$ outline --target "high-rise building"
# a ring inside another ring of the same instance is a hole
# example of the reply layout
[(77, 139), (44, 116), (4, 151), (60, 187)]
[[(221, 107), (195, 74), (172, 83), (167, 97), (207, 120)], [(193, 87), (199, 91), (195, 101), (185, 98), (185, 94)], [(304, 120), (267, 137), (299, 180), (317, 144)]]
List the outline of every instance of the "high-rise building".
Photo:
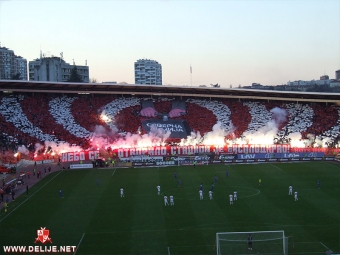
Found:
[(27, 80), (27, 60), (23, 58), (20, 56), (15, 56), (14, 51), (9, 49), (5, 47), (0, 47), (0, 79), (14, 79)]
[(134, 63), (135, 79), (135, 84), (156, 85), (162, 85), (162, 66), (156, 61), (148, 59), (139, 59)]
[(340, 80), (340, 69), (336, 71), (335, 74), (335, 78), (336, 80)]
[(53, 56), (49, 57), (41, 56), (40, 58), (29, 62), (29, 80), (44, 81), (63, 82), (67, 82), (71, 74), (71, 70), (75, 67), (77, 68), (77, 72), (80, 76), (83, 82), (88, 83), (89, 81), (89, 67), (87, 66), (71, 65), (65, 62), (62, 58)]
[(27, 68), (27, 60), (20, 56), (16, 56), (15, 59), (14, 73), (17, 74), (19, 74), (20, 79), (22, 80), (26, 80), (28, 79)]

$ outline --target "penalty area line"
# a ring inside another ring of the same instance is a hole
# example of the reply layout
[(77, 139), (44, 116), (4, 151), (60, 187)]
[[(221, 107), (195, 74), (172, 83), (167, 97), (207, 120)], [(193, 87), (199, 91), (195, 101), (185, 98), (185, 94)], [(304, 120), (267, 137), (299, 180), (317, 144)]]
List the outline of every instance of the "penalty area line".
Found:
[(327, 249), (330, 250), (328, 247), (321, 242), (319, 243)]
[(112, 177), (116, 171), (116, 169), (115, 169), (112, 174)]
[(73, 255), (75, 255), (80, 246), (81, 243), (85, 235), (85, 234), (84, 232), (81, 238), (75, 251)]
[(280, 170), (282, 170), (282, 169), (273, 164), (269, 164), (276, 168)]
[(20, 204), (15, 208), (12, 210), (5, 216), (0, 220), (0, 223), (15, 211), (28, 200), (32, 197), (43, 188), (55, 178), (64, 171), (62, 170), (51, 179), (47, 182), (41, 187), (36, 191), (29, 197), (26, 199)]

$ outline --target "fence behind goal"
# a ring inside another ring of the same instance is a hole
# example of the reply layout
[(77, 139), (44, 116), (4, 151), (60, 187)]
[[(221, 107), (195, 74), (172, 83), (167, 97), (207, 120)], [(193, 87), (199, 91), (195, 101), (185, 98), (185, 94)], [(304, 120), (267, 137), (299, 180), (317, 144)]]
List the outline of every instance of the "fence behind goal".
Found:
[[(288, 255), (288, 238), (284, 236), (284, 230), (279, 231), (268, 231), (246, 232), (224, 232), (216, 233), (216, 245), (217, 255), (241, 255), (246, 254), (275, 255)], [(251, 242), (248, 241), (248, 236), (251, 235)]]

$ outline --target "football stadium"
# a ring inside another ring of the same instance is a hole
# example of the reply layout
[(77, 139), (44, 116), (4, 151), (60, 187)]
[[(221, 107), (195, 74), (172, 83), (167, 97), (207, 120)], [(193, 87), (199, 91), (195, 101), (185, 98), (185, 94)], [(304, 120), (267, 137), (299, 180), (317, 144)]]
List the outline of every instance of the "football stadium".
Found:
[(75, 83), (12, 81), (0, 81), (0, 132), (1, 152), (0, 254), (42, 254), (54, 253), (67, 254), (212, 255), (275, 255), (340, 254), (340, 94), (331, 93), (291, 92), (223, 88)]

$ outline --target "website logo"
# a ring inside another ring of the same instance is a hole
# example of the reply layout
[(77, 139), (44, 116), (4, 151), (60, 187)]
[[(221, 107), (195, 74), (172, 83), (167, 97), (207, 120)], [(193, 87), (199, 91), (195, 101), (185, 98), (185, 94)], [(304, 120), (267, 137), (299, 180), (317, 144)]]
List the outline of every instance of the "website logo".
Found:
[(50, 231), (45, 228), (47, 227), (43, 228), (41, 226), (41, 229), (39, 230), (37, 230), (37, 236), (39, 236), (35, 239), (35, 243), (39, 242), (39, 241), (44, 244), (45, 242), (49, 242), (52, 243), (52, 239), (49, 237)]
[(45, 245), (37, 245), (34, 246), (30, 245), (26, 246), (21, 245), (9, 246), (3, 246), (3, 249), (4, 253), (31, 253), (35, 254), (40, 253), (75, 253), (77, 249), (77, 246), (67, 245), (62, 245), (58, 246), (54, 245), (46, 245), (47, 243), (52, 243), (52, 239), (50, 237), (50, 232), (46, 227), (42, 228), (41, 226), (41, 228), (37, 230), (37, 239), (36, 237), (34, 243), (38, 243), (45, 244)]

